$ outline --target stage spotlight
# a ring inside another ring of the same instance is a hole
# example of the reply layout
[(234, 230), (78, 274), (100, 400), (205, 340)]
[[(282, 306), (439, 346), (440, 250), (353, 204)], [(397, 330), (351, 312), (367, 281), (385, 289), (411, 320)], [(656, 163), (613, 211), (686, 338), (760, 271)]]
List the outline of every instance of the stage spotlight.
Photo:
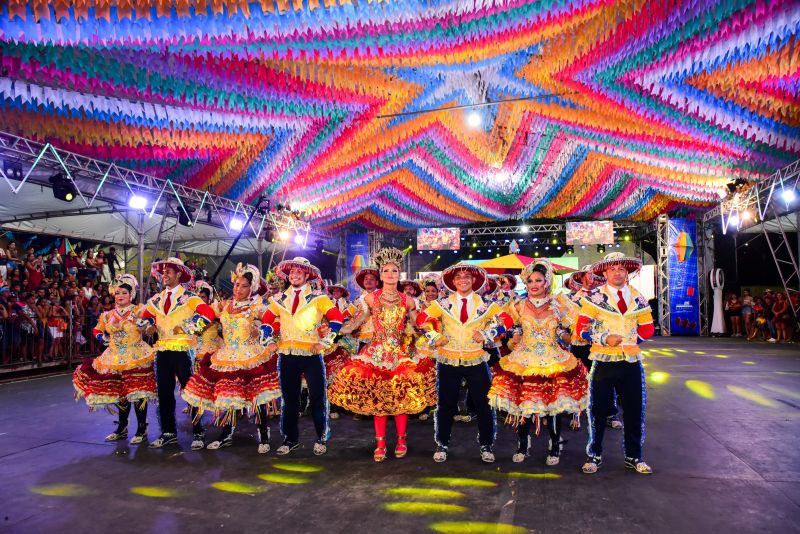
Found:
[(787, 203), (787, 204), (791, 202), (795, 199), (795, 193), (793, 189), (783, 189), (781, 195), (781, 196), (785, 203)]
[(570, 255), (574, 254), (574, 250), (573, 246), (568, 246), (566, 250), (566, 252), (569, 256)]
[(486, 252), (491, 253), (492, 251), (492, 249), (490, 248), (486, 250), (488, 251)]
[(730, 226), (734, 226), (738, 228), (740, 221), (740, 217), (736, 214), (731, 214), (728, 220), (729, 227)]
[(526, 225), (522, 225), (520, 228), (520, 233), (525, 234), (529, 232), (529, 227)]
[(134, 194), (129, 199), (128, 203), (131, 208), (144, 210), (147, 205), (147, 201), (146, 197)]
[(182, 209), (179, 205), (177, 209), (178, 213), (178, 221), (180, 225), (188, 227), (193, 227), (193, 219), (194, 209), (188, 206), (189, 205), (184, 205)]
[(471, 248), (475, 248), (477, 247), (477, 243), (476, 242), (472, 242), (471, 246), (473, 247)]
[(631, 241), (632, 237), (630, 233), (626, 233), (623, 238), (623, 240), (627, 242)]
[(478, 249), (476, 252), (480, 254), (481, 253), (481, 249)]
[(751, 215), (750, 211), (745, 211), (741, 213), (741, 218), (743, 221), (747, 221), (751, 219), (752, 217), (752, 213)]
[(597, 245), (597, 252), (601, 254), (604, 254), (606, 249), (605, 246), (605, 245), (600, 244), (602, 245)]
[(472, 128), (476, 128), (481, 127), (482, 119), (479, 113), (474, 111), (469, 113), (467, 117), (467, 124)]
[(535, 250), (534, 252), (534, 256), (537, 257), (539, 257), (540, 254), (538, 250)]
[(23, 177), (22, 166), (12, 161), (4, 161), (3, 169), (5, 174), (9, 179), (18, 180), (22, 180)]
[(64, 201), (69, 202), (73, 201), (78, 192), (71, 180), (62, 173), (59, 172), (50, 177), (49, 181), (52, 185), (54, 198)]
[(234, 231), (241, 231), (244, 227), (244, 221), (238, 218), (234, 218), (230, 220), (230, 229)]
[(473, 255), (471, 254), (469, 254), (468, 259), (473, 259)]
[(279, 230), (278, 235), (279, 239), (284, 242), (288, 240), (290, 236), (290, 232), (286, 229), (283, 229)]
[(433, 250), (429, 250), (429, 254), (432, 255), (433, 254)]
[(549, 251), (550, 248), (549, 245), (545, 245), (544, 249), (545, 251)]
[(302, 234), (301, 236), (298, 232), (294, 237), (293, 240), (296, 245), (302, 245), (304, 240), (303, 239)]

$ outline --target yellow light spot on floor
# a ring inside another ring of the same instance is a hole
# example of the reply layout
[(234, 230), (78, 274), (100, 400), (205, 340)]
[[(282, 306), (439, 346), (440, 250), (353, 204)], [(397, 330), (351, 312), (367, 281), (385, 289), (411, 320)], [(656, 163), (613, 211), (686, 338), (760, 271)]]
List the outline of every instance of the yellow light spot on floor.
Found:
[(712, 386), (705, 382), (697, 380), (687, 380), (684, 385), (691, 391), (700, 397), (712, 400), (716, 398), (716, 394)]
[(684, 349), (675, 349), (676, 352), (681, 353), (688, 353), (688, 351)]
[(168, 488), (149, 486), (139, 486), (131, 488), (131, 493), (143, 496), (157, 498), (167, 498), (180, 496), (179, 492)]
[(649, 374), (648, 380), (650, 383), (662, 385), (668, 382), (670, 377), (669, 373), (661, 371), (655, 371)]
[(394, 512), (413, 514), (428, 514), (443, 513), (447, 514), (460, 513), (464, 513), (468, 512), (468, 508), (463, 506), (443, 503), (419, 502), (396, 502), (392, 503), (387, 503), (383, 505), (384, 509)]
[(435, 484), (450, 486), (477, 487), (492, 487), (497, 486), (495, 482), (484, 480), (468, 478), (448, 477), (424, 477), (419, 480), (424, 483)]
[(800, 400), (800, 392), (793, 390), (788, 389), (783, 387), (770, 384), (759, 384), (759, 388), (760, 387), (769, 391), (783, 395), (796, 400)]
[(757, 362), (749, 361), (744, 361), (741, 363), (749, 365), (755, 365), (756, 363)]
[(770, 407), (774, 408), (779, 407), (777, 403), (771, 399), (767, 398), (756, 392), (742, 387), (731, 385), (727, 385), (727, 389), (734, 394), (740, 397), (766, 407)]
[(511, 472), (507, 473), (500, 473), (500, 475), (509, 478), (541, 479), (560, 479), (562, 475), (555, 473), (538, 473), (516, 472)]
[(718, 354), (720, 355), (715, 355), (716, 358), (724, 359), (728, 359), (729, 357), (726, 355)]
[(465, 497), (465, 494), (457, 491), (435, 488), (398, 487), (386, 489), (384, 492), (389, 495), (396, 496), (409, 497), (421, 499), (442, 499), (461, 498)]
[(297, 475), (277, 473), (269, 473), (267, 474), (259, 474), (258, 477), (262, 480), (269, 482), (284, 484), (306, 484), (311, 481), (309, 478)]
[(79, 484), (68, 484), (57, 484), (42, 486), (37, 486), (30, 489), (32, 493), (45, 496), (68, 497), (77, 497), (91, 495), (96, 493), (87, 487)]
[(707, 353), (703, 351), (694, 351), (694, 354), (703, 355)]
[(309, 464), (297, 463), (287, 463), (279, 462), (271, 465), (276, 469), (293, 472), (308, 473), (313, 473), (323, 471), (324, 467)]
[(264, 491), (263, 487), (253, 485), (244, 483), (220, 481), (212, 484), (211, 486), (217, 490), (235, 493), (249, 494), (260, 493)]
[(521, 534), (529, 532), (526, 528), (510, 524), (468, 521), (452, 521), (448, 522), (437, 522), (428, 526), (436, 532), (444, 534)]

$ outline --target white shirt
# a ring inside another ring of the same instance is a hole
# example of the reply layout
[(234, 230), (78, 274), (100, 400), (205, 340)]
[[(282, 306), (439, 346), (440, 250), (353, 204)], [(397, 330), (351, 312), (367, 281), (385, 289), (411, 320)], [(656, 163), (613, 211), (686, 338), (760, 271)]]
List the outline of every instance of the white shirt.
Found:
[(627, 307), (630, 308), (632, 301), (632, 292), (629, 285), (625, 284), (622, 288), (617, 289), (610, 285), (611, 284), (606, 284), (607, 288), (607, 292), (615, 297), (614, 305), (618, 303), (618, 291), (622, 290), (622, 295)]
[(463, 296), (459, 293), (456, 293), (456, 297), (458, 301), (457, 312), (458, 313), (454, 314), (456, 318), (460, 318), (463, 305), (464, 304), (463, 299), (466, 299), (467, 315), (471, 318), (474, 310), (473, 293), (475, 293), (471, 291), (467, 295)]

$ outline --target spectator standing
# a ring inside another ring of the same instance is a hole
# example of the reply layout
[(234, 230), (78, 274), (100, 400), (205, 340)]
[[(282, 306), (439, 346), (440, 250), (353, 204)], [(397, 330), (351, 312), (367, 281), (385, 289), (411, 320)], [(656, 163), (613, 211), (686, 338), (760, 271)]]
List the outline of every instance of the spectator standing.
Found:
[(744, 335), (748, 337), (751, 332), (752, 322), (752, 317), (754, 301), (753, 297), (748, 289), (744, 289), (741, 300), (742, 308), (741, 307), (744, 331)]
[(742, 303), (736, 293), (732, 292), (729, 296), (727, 303), (728, 310), (731, 321), (732, 333), (732, 337), (742, 337), (741, 327), (742, 311)]
[(776, 343), (776, 331), (774, 321), (773, 305), (775, 300), (772, 292), (770, 289), (766, 289), (763, 294), (762, 299), (764, 307), (764, 316), (767, 322), (767, 328), (770, 334), (768, 342), (772, 343)]
[(791, 319), (791, 315), (789, 311), (789, 302), (784, 292), (778, 292), (775, 296), (775, 300), (772, 308), (774, 325), (777, 334), (776, 338), (776, 342), (782, 342), (787, 343), (792, 341), (789, 335), (789, 326)]

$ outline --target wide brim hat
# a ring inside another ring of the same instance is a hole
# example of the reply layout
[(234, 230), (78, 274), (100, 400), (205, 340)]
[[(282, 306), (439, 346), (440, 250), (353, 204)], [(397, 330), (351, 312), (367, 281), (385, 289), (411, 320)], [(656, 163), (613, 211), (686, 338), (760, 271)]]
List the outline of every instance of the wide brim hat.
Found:
[(409, 286), (413, 287), (415, 291), (415, 297), (422, 295), (422, 289), (420, 285), (417, 281), (413, 280), (404, 280), (399, 282), (398, 286), (400, 290), (404, 292), (406, 287)]
[(183, 262), (180, 258), (172, 257), (152, 263), (151, 267), (151, 273), (157, 274), (159, 277), (163, 276), (164, 267), (171, 266), (177, 269), (180, 274), (179, 283), (190, 283), (193, 279), (193, 272)]
[(496, 275), (488, 275), (486, 282), (482, 289), (483, 294), (487, 295), (491, 295), (496, 291), (499, 286), (500, 281), (500, 277)]
[(288, 281), (288, 272), (294, 268), (299, 268), (308, 274), (308, 281), (315, 279), (322, 279), (321, 274), (318, 268), (311, 264), (310, 261), (302, 257), (296, 257), (290, 260), (284, 260), (277, 265), (274, 272), (280, 277)]
[(215, 292), (213, 288), (209, 283), (204, 280), (195, 280), (192, 289), (195, 293), (199, 293), (201, 289), (205, 289), (209, 291), (210, 298), (209, 296), (210, 301), (215, 301)]
[(477, 292), (485, 283), (488, 275), (486, 271), (481, 267), (469, 263), (459, 262), (443, 271), (441, 276), (442, 282), (446, 288), (453, 292), (457, 291), (454, 284), (454, 278), (457, 273), (462, 272), (469, 272), (473, 277), (473, 283), (472, 290)]
[(374, 275), (377, 281), (379, 286), (381, 285), (379, 272), (377, 268), (371, 267), (367, 267), (361, 269), (357, 271), (354, 277), (355, 282), (362, 290), (366, 290), (363, 284), (364, 277), (369, 274)]
[(332, 296), (333, 290), (338, 289), (343, 292), (343, 297), (347, 299), (350, 295), (350, 292), (348, 288), (341, 284), (329, 284), (326, 289), (328, 293)]
[(642, 266), (642, 262), (640, 259), (626, 256), (621, 252), (613, 252), (608, 254), (601, 260), (592, 265), (591, 270), (592, 273), (599, 276), (604, 276), (603, 274), (611, 265), (621, 265), (631, 274), (638, 272)]

